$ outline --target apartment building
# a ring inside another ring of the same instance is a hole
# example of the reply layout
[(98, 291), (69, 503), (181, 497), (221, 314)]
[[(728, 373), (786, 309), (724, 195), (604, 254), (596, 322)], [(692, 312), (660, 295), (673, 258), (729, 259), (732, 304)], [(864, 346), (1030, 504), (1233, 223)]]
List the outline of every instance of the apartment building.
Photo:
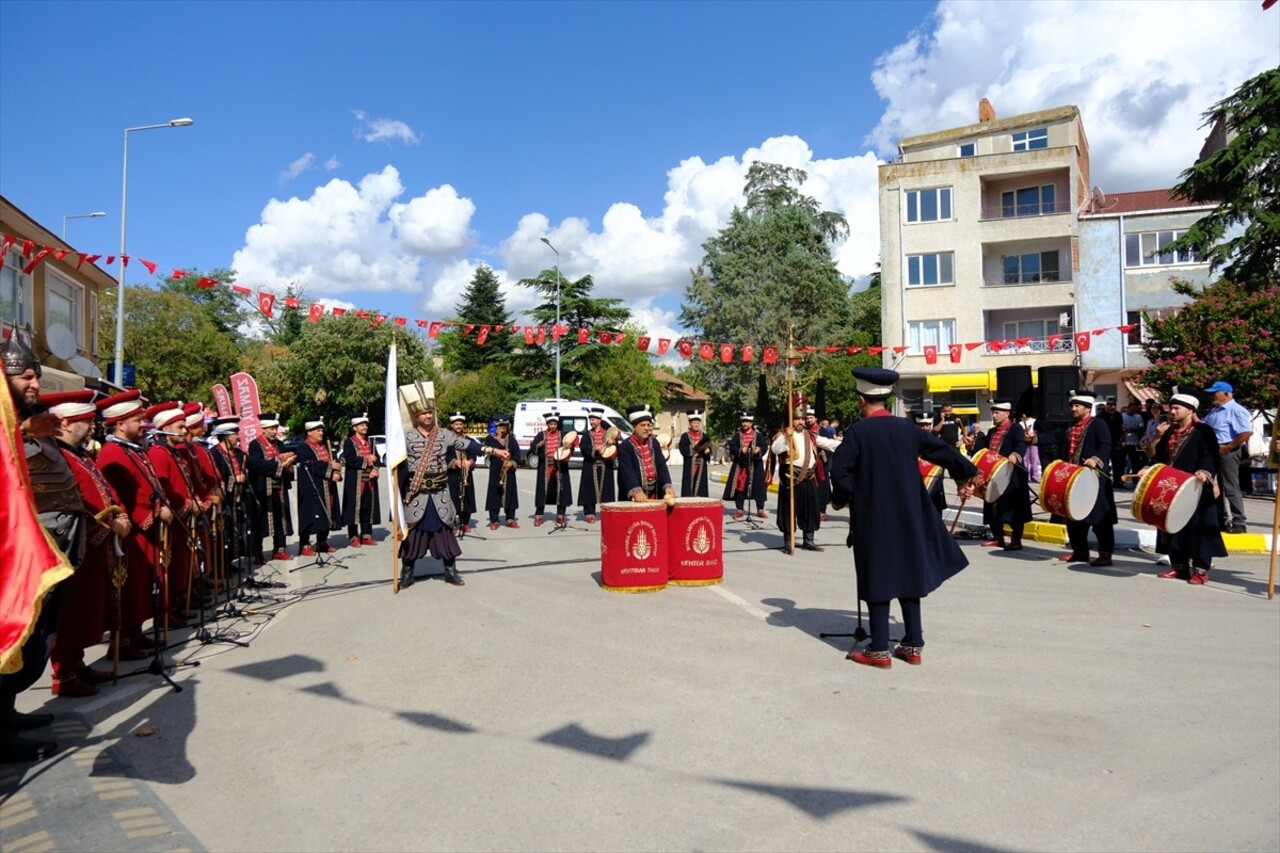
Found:
[[(900, 372), (900, 409), (932, 408), (949, 401), (961, 409), (985, 409), (985, 401), (994, 394), (996, 368), (1023, 363), (1034, 368), (1077, 363), (1071, 332), (1081, 264), (1077, 210), (1090, 199), (1089, 147), (1078, 109), (1068, 105), (999, 120), (984, 98), (977, 124), (900, 139), (898, 160), (879, 167), (883, 299), (882, 328), (886, 365)], [(951, 344), (979, 344), (954, 353)]]
[[(43, 366), (42, 390), (47, 393), (79, 389), (94, 384), (101, 374), (95, 362), (102, 350), (98, 324), (98, 306), (104, 292), (115, 287), (116, 279), (92, 263), (80, 264), (74, 249), (7, 199), (0, 195), (0, 233), (15, 237), (16, 241), (6, 249), (0, 269), (0, 322), (6, 335), (16, 330), (40, 358)], [(51, 253), (28, 272), (24, 271), (32, 259), (24, 255), (23, 248), (27, 240), (36, 246), (67, 249), (61, 260)]]

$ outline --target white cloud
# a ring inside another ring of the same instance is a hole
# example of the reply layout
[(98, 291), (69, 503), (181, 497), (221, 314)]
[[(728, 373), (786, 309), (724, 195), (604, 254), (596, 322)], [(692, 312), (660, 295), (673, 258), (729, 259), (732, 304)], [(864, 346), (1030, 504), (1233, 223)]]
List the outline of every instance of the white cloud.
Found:
[(333, 155), (328, 159), (324, 165), (325, 170), (331, 172), (339, 168), (341, 164), (336, 155)]
[(1194, 162), (1207, 131), (1200, 128), (1201, 113), (1244, 81), (1280, 61), (1274, 13), (1263, 13), (1255, 0), (1229, 0), (1225, 2), (1104, 3), (1085, 1), (994, 4), (977, 0), (943, 0), (926, 29), (878, 58), (872, 80), (888, 106), (866, 141), (884, 155), (892, 155), (899, 137), (976, 123), (978, 99), (988, 97), (1001, 117), (1072, 103), (1080, 108), (1091, 150), (1091, 179), (1113, 192), (1172, 186), (1181, 171)]
[(407, 123), (399, 120), (387, 118), (368, 118), (363, 110), (353, 110), (357, 123), (354, 132), (356, 137), (368, 142), (399, 141), (407, 145), (415, 145), (421, 142), (420, 136), (413, 131)]
[(311, 168), (315, 158), (311, 152), (308, 152), (290, 163), (286, 169), (279, 175), (279, 183), (284, 184)]
[(430, 190), (406, 204), (394, 204), (389, 211), (389, 219), (395, 224), (400, 241), (406, 249), (416, 254), (440, 257), (455, 254), (466, 250), (471, 244), (470, 222), (476, 207), (470, 199), (460, 197), (451, 185), (446, 184)]

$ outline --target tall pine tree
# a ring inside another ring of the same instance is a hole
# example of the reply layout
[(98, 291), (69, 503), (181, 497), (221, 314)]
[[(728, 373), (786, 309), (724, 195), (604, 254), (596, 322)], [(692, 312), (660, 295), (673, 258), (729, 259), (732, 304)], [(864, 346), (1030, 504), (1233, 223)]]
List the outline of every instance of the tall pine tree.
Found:
[[(456, 373), (481, 371), (486, 366), (503, 364), (509, 360), (514, 344), (509, 330), (511, 322), (497, 275), (488, 265), (481, 264), (477, 268), (460, 302), (456, 307), (457, 319), (462, 325), (439, 336), (440, 351), (447, 371)], [(484, 344), (477, 343), (481, 327), (488, 325), (491, 330)], [(465, 332), (465, 325), (474, 325), (470, 335)]]

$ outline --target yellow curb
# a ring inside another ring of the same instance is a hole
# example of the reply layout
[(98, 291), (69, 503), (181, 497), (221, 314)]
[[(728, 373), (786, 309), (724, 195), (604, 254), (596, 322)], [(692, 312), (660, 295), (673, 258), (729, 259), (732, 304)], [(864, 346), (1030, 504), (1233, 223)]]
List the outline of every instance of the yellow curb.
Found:
[[(727, 483), (728, 479), (727, 473), (723, 474), (718, 473), (710, 475), (710, 480), (723, 484)], [(777, 494), (778, 492), (778, 485), (775, 483), (767, 485), (767, 492)]]
[(1270, 550), (1264, 535), (1255, 533), (1233, 534), (1223, 534), (1224, 545), (1230, 554), (1269, 554)]

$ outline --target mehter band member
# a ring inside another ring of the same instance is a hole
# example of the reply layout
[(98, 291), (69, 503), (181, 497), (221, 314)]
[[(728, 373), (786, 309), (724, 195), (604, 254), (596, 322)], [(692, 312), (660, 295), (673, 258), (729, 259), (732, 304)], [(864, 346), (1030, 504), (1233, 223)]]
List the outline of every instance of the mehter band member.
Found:
[[(477, 512), (476, 489), (474, 478), (475, 456), (467, 450), (451, 446), (445, 455), (449, 469), (448, 480), (449, 493), (454, 503), (457, 516), (455, 524), (457, 533), (464, 535), (471, 531), (471, 518)], [(455, 412), (449, 419), (449, 429), (454, 435), (465, 439), (469, 437), (466, 432), (467, 418), (462, 412)]]
[[(941, 517), (946, 507), (943, 478), (939, 475), (932, 480), (928, 487), (927, 492), (931, 502)], [(933, 418), (926, 413), (919, 413), (914, 416), (915, 423), (925, 432), (933, 433)]]
[(740, 420), (740, 427), (727, 444), (731, 465), (722, 500), (732, 500), (735, 505), (734, 519), (741, 519), (744, 514), (744, 507), (748, 501), (755, 501), (759, 518), (767, 517), (764, 508), (767, 492), (765, 476), (764, 457), (768, 448), (768, 442), (764, 434), (755, 428), (755, 417), (753, 411), (743, 411)]
[(489, 529), (499, 529), (499, 511), (505, 514), (507, 528), (519, 528), (515, 513), (519, 506), (516, 468), (524, 461), (518, 444), (510, 429), (511, 421), (504, 415), (497, 415), (495, 426), (495, 434), (486, 436), (483, 442), (484, 447), (507, 450), (508, 458), (492, 456), (488, 459), (489, 473), (485, 507), (489, 516)]
[(817, 478), (821, 468), (820, 450), (836, 451), (840, 443), (832, 439), (818, 436), (809, 430), (806, 424), (806, 408), (802, 406), (794, 409), (792, 424), (779, 432), (769, 449), (779, 461), (777, 526), (786, 539), (785, 549), (790, 550), (792, 533), (791, 506), (794, 495), (796, 527), (802, 532), (801, 550), (822, 551), (815, 541), (815, 535), (821, 524), (821, 517)]
[(661, 445), (653, 434), (653, 413), (648, 405), (628, 407), (627, 416), (633, 428), (632, 435), (620, 442), (617, 456), (618, 476), (618, 492), (621, 498), (632, 501), (661, 500), (674, 501), (675, 492), (666, 462), (661, 451)]
[(683, 462), (681, 489), (681, 497), (709, 497), (709, 473), (712, 449), (710, 435), (703, 431), (703, 412), (699, 410), (688, 411), (689, 429), (681, 436), (678, 446)]
[[(992, 531), (992, 539), (982, 542), (983, 547), (998, 547), (1008, 551), (1022, 550), (1022, 536), (1025, 524), (1032, 519), (1031, 500), (1027, 471), (1023, 463), (1027, 448), (1023, 426), (1012, 418), (1012, 403), (1008, 401), (995, 401), (991, 408), (993, 427), (975, 440), (975, 450), (986, 449), (1006, 458), (1013, 469), (1011, 480), (1003, 494), (994, 502), (984, 502), (983, 509), (984, 522)], [(1011, 536), (1007, 544), (1004, 536), (1004, 526), (1010, 524)]]
[(832, 462), (833, 506), (848, 505), (850, 513), (850, 543), (854, 551), (859, 599), (868, 601), (872, 636), (868, 649), (850, 651), (849, 659), (868, 666), (890, 668), (892, 663), (889, 647), (889, 612), (891, 599), (898, 599), (902, 611), (904, 636), (892, 655), (910, 664), (921, 664), (923, 643), (920, 601), (969, 563), (930, 503), (919, 472), (918, 458), (940, 465), (961, 483), (961, 494), (970, 495), (977, 470), (959, 451), (934, 434), (923, 432), (908, 420), (891, 416), (885, 405), (899, 376), (895, 371), (878, 368), (854, 368), (862, 418), (849, 426)]
[(343, 459), (345, 470), (342, 501), (343, 517), (351, 546), (374, 546), (373, 527), (380, 517), (380, 504), (379, 469), (382, 464), (368, 436), (369, 419), (366, 413), (351, 420), (351, 432), (344, 442)]
[(579, 488), (579, 500), (587, 523), (595, 523), (597, 505), (616, 501), (615, 482), (615, 460), (616, 446), (612, 452), (608, 441), (608, 433), (603, 423), (604, 408), (592, 406), (588, 410), (588, 427), (579, 438), (583, 462)]
[[(325, 437), (325, 426), (322, 419), (304, 422), (306, 440), (299, 446), (295, 465), (298, 487), (298, 528), (301, 556), (331, 553), (337, 549), (328, 542), (329, 532), (341, 527), (341, 512), (338, 499), (338, 490), (343, 464), (333, 458)], [(317, 540), (313, 550), (310, 543), (312, 535)]]
[(538, 474), (535, 489), (535, 508), (534, 527), (541, 526), (546, 506), (550, 503), (556, 507), (556, 525), (565, 525), (564, 509), (572, 504), (572, 489), (569, 470), (569, 459), (560, 460), (556, 458), (562, 442), (558, 412), (554, 410), (543, 415), (545, 429), (537, 433), (531, 441), (528, 453), (538, 459)]
[(259, 511), (259, 526), (257, 532), (260, 564), (267, 562), (267, 552), (262, 547), (263, 539), (271, 538), (273, 548), (270, 559), (284, 561), (293, 559), (286, 549), (287, 537), (294, 534), (288, 496), (294, 474), (292, 470), (297, 454), (283, 451), (277, 437), (280, 424), (278, 413), (259, 420), (261, 434), (250, 444), (248, 454), (248, 473)]

